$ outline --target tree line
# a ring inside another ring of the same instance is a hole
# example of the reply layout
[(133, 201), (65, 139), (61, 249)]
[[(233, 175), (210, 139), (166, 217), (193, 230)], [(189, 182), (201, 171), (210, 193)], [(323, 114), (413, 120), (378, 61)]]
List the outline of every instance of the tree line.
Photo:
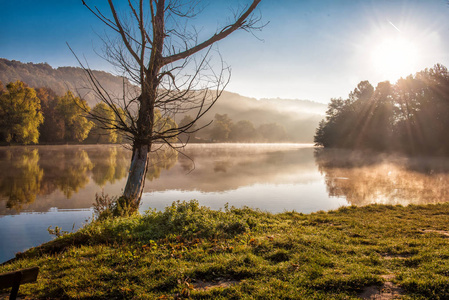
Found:
[(449, 145), (448, 133), (449, 125), (449, 74), (447, 68), (441, 64), (437, 64), (432, 68), (426, 69), (408, 77), (399, 79), (395, 85), (387, 81), (379, 83), (375, 89), (368, 81), (361, 81), (346, 99), (331, 99), (326, 112), (326, 117), (320, 123), (314, 138), (316, 145), (327, 147), (355, 149), (369, 149), (379, 151), (396, 151), (411, 154), (436, 155), (449, 155)]
[[(12, 82), (4, 86), (0, 80), (0, 143), (7, 144), (36, 144), (41, 143), (46, 144), (69, 143), (121, 143), (126, 141), (126, 136), (122, 136), (118, 131), (112, 129), (113, 124), (109, 124), (110, 129), (97, 119), (114, 120), (116, 116), (110, 107), (101, 102), (97, 104), (91, 109), (86, 101), (74, 95), (71, 91), (67, 91), (63, 96), (58, 96), (52, 89), (45, 87), (35, 89), (20, 81)], [(212, 125), (204, 131), (205, 139), (197, 139), (195, 129), (189, 134), (185, 134), (180, 137), (181, 141), (230, 142), (283, 142), (288, 140), (288, 136), (284, 127), (276, 123), (263, 124), (257, 127), (250, 121), (242, 120), (235, 122), (226, 114), (216, 114)], [(162, 120), (160, 113), (156, 112), (156, 119), (164, 122), (155, 122), (161, 126), (176, 128), (178, 124), (172, 119)], [(179, 126), (192, 122), (193, 118), (187, 115), (179, 122)], [(97, 117), (91, 118), (88, 112)], [(121, 118), (126, 118), (124, 112)]]
[[(193, 127), (189, 135), (185, 134), (180, 135), (180, 139), (183, 141), (198, 142), (237, 142), (241, 143), (264, 142), (284, 142), (289, 140), (289, 137), (284, 127), (276, 123), (266, 123), (256, 127), (253, 122), (246, 120), (241, 120), (236, 122), (229, 117), (228, 114), (218, 114), (217, 112), (211, 125), (201, 132), (203, 138), (197, 137), (196, 126)], [(192, 121), (193, 117), (187, 115), (179, 122), (179, 127)]]
[[(108, 126), (98, 121), (98, 117), (107, 120), (112, 120), (116, 117), (112, 109), (102, 102), (97, 104), (91, 109), (86, 101), (74, 95), (71, 91), (67, 91), (63, 96), (58, 96), (52, 89), (45, 87), (35, 89), (20, 81), (12, 82), (4, 86), (0, 80), (0, 144), (40, 144), (77, 143), (121, 143), (126, 141), (126, 136), (122, 136), (118, 131), (112, 129), (112, 123)], [(284, 142), (289, 138), (284, 127), (276, 123), (263, 124), (257, 127), (250, 121), (242, 120), (235, 122), (226, 114), (216, 114), (212, 125), (204, 131), (205, 139), (197, 138), (195, 129), (189, 134), (184, 134), (180, 137), (181, 141), (224, 142)], [(175, 128), (179, 125), (171, 119), (164, 120), (156, 111), (156, 119), (164, 122), (155, 122), (161, 126)], [(192, 122), (193, 118), (187, 114), (180, 122), (179, 126)], [(90, 118), (88, 112), (92, 113), (96, 118)], [(122, 117), (126, 118), (124, 112)]]
[(47, 144), (60, 143), (79, 143), (83, 142), (94, 143), (122, 143), (126, 137), (119, 135), (117, 131), (112, 130), (103, 124), (96, 119), (89, 118), (88, 111), (106, 119), (112, 119), (116, 117), (112, 109), (103, 103), (98, 103), (91, 109), (85, 100), (75, 96), (71, 91), (67, 91), (63, 96), (59, 96), (51, 89), (46, 87), (36, 88), (31, 88), (21, 81), (11, 82), (5, 87), (0, 80), (0, 144), (34, 144), (43, 143)]
[(283, 142), (288, 140), (288, 136), (284, 127), (276, 123), (272, 123), (262, 124), (257, 127), (250, 121), (246, 120), (242, 120), (235, 122), (229, 118), (227, 114), (221, 115), (216, 113), (210, 133), (210, 140), (218, 142)]

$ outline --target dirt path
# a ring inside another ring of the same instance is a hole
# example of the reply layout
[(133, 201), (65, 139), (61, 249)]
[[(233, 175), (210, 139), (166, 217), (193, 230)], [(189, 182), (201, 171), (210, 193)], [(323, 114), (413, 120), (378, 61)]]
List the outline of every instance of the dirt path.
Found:
[(381, 300), (400, 299), (403, 294), (402, 289), (391, 281), (396, 277), (393, 273), (388, 275), (382, 275), (381, 277), (386, 280), (382, 286), (371, 286), (366, 288), (359, 296), (363, 299), (377, 300)]

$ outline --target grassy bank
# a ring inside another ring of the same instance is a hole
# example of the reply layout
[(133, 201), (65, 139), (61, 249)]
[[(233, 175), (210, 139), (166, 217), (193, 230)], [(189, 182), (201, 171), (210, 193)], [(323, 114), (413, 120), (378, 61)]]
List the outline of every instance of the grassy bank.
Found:
[(196, 201), (171, 205), (163, 212), (150, 211), (143, 216), (115, 219), (92, 223), (75, 233), (69, 234), (27, 252), (14, 262), (0, 267), (0, 273), (33, 266), (41, 267), (37, 283), (21, 286), (19, 293), (33, 298), (94, 299), (167, 299), (179, 298), (202, 299), (358, 299), (386, 287), (404, 299), (449, 299), (449, 204), (404, 207), (375, 205), (360, 208), (350, 207), (328, 212), (320, 212), (308, 215), (292, 212), (275, 215), (249, 209), (227, 209), (218, 212), (199, 206)]

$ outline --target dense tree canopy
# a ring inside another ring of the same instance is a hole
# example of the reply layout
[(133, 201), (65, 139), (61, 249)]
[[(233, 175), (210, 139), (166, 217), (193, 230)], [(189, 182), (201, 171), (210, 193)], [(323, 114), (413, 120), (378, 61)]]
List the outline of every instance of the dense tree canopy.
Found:
[(288, 136), (284, 127), (276, 123), (268, 123), (262, 124), (256, 128), (252, 122), (247, 120), (240, 120), (236, 123), (226, 114), (216, 114), (215, 116), (213, 125), (209, 133), (211, 141), (220, 142), (284, 142), (288, 140)]
[[(43, 116), (43, 122), (38, 124), (39, 143), (48, 144), (73, 143), (92, 143), (99, 144), (122, 143), (129, 143), (129, 136), (120, 131), (114, 130), (114, 124), (118, 124), (117, 112), (122, 120), (127, 120), (127, 114), (119, 107), (115, 107), (116, 112), (112, 111), (111, 107), (101, 102), (91, 109), (84, 100), (74, 96), (71, 90), (60, 98), (52, 89), (45, 87), (30, 89), (40, 101), (40, 106), (36, 106), (35, 110)], [(183, 142), (204, 142), (208, 141), (223, 142), (282, 142), (288, 140), (288, 136), (284, 127), (276, 123), (268, 123), (257, 126), (249, 120), (241, 120), (235, 121), (226, 114), (216, 114), (213, 125), (206, 128), (198, 127), (194, 123), (190, 128), (189, 133), (180, 133), (178, 139)], [(194, 118), (185, 114), (178, 124), (168, 116), (162, 116), (160, 110), (155, 109), (154, 133), (172, 130), (191, 124)], [(196, 138), (195, 132), (203, 128), (205, 129), (201, 137)], [(7, 92), (0, 81), (0, 96)], [(97, 118), (91, 118), (85, 111), (89, 111)], [(11, 142), (26, 144), (25, 142), (17, 139)], [(169, 143), (177, 140), (174, 138), (168, 138)], [(100, 123), (99, 119), (108, 120)], [(4, 137), (2, 141), (7, 141)], [(16, 84), (11, 82), (12, 86)]]
[(64, 140), (68, 142), (81, 142), (87, 138), (89, 132), (93, 125), (93, 123), (87, 119), (87, 114), (86, 111), (90, 110), (86, 102), (86, 101), (74, 96), (69, 90), (64, 96), (58, 98), (58, 102), (55, 109), (57, 114), (64, 122), (64, 130), (65, 128)]
[(43, 87), (35, 89), (29, 87), (21, 81), (8, 83), (5, 90), (0, 83), (0, 141), (10, 143), (28, 144), (41, 142), (46, 143), (58, 143), (65, 142), (78, 143), (84, 141), (92, 128), (93, 123), (86, 118), (87, 113), (90, 109), (85, 100), (75, 97), (69, 90), (63, 97), (58, 97), (54, 91), (48, 88)]
[(65, 128), (63, 119), (59, 117), (56, 113), (57, 97), (54, 91), (48, 88), (37, 88), (36, 91), (38, 97), (41, 101), (42, 112), (44, 116), (44, 121), (39, 128), (40, 134), (40, 143), (53, 143), (62, 142), (64, 138), (65, 132)]
[(216, 114), (215, 116), (213, 125), (211, 133), (211, 138), (215, 141), (226, 141), (229, 139), (229, 135), (231, 131), (232, 121), (228, 116), (227, 114)]
[(331, 99), (326, 114), (326, 118), (322, 120), (316, 131), (315, 144), (327, 147), (370, 149), (385, 151), (399, 151), (416, 154), (449, 155), (449, 141), (447, 137), (449, 125), (449, 74), (447, 68), (438, 64), (433, 67), (401, 79), (393, 85), (387, 81), (379, 83), (375, 89), (366, 81), (361, 81), (347, 99)]
[[(197, 128), (196, 124), (194, 124), (190, 129), (190, 133), (181, 133), (178, 135), (178, 139), (183, 143), (187, 143), (189, 141), (195, 141)], [(189, 124), (190, 124), (194, 121), (193, 117), (189, 115), (185, 115), (181, 120), (178, 125), (180, 126), (178, 127), (183, 127)]]
[(98, 118), (101, 118), (109, 120), (115, 120), (115, 115), (110, 107), (103, 103), (99, 103), (92, 109), (92, 113), (99, 117), (92, 120), (93, 126), (89, 134), (89, 141), (97, 143), (116, 143), (118, 139), (117, 131), (113, 130), (113, 124), (104, 124), (99, 122)]
[(287, 134), (284, 127), (276, 123), (266, 123), (268, 124), (263, 124), (258, 127), (258, 131), (261, 137), (263, 142), (284, 142), (289, 139), (288, 138)]
[(258, 136), (259, 136), (255, 128), (253, 123), (247, 120), (241, 120), (231, 126), (231, 130), (229, 134), (229, 138), (231, 141), (240, 142), (253, 142), (258, 140)]
[(32, 143), (38, 143), (39, 135), (38, 127), (43, 121), (43, 116), (41, 112), (41, 105), (34, 89), (28, 87), (21, 81), (8, 83), (5, 90), (0, 88), (0, 141), (9, 143), (11, 142), (27, 144)]

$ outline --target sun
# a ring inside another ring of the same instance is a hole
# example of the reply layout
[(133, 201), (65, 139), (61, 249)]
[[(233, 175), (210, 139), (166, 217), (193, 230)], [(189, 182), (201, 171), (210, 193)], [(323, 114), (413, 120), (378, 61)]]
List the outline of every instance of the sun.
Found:
[(382, 38), (377, 44), (373, 45), (371, 53), (371, 62), (376, 71), (384, 80), (395, 81), (401, 77), (405, 77), (415, 72), (417, 63), (419, 56), (416, 45), (412, 41), (402, 37), (393, 37), (391, 38)]

